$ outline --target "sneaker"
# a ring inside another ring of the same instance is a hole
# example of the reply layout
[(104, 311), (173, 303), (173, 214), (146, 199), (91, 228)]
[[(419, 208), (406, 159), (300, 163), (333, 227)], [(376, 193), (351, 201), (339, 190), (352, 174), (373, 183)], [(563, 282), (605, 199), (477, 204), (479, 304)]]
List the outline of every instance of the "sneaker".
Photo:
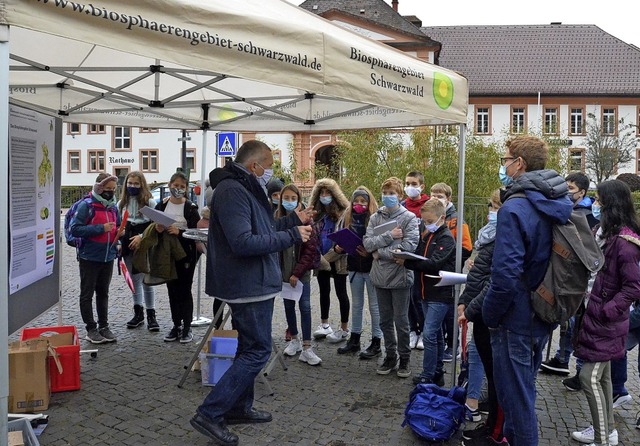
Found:
[(549, 360), (541, 363), (540, 371), (544, 373), (564, 376), (568, 376), (570, 374), (568, 362), (561, 362), (558, 358), (554, 357)]
[(629, 402), (633, 399), (629, 394), (615, 394), (617, 395), (613, 395), (613, 407), (614, 409), (620, 407)]
[(572, 391), (580, 391), (581, 389), (581, 385), (579, 377), (579, 373), (578, 372), (575, 376), (562, 380), (562, 383), (567, 390)]
[(489, 435), (490, 431), (486, 424), (482, 424), (475, 427), (474, 429), (464, 430), (462, 435), (463, 439), (468, 440), (476, 439), (485, 437)]
[(106, 327), (100, 328), (99, 331), (100, 335), (104, 338), (105, 342), (116, 342), (116, 339), (117, 340), (115, 336), (111, 331), (108, 326)]
[(176, 327), (174, 326), (168, 334), (163, 338), (164, 342), (172, 342), (177, 340), (181, 335), (181, 329), (180, 327)]
[(470, 408), (465, 402), (465, 419), (469, 421), (476, 422), (482, 421), (481, 420), (481, 415), (478, 409), (474, 409)]
[(414, 385), (423, 384), (431, 384), (433, 383), (432, 379), (427, 378), (421, 375), (416, 375), (412, 380), (412, 381)]
[(302, 351), (299, 357), (299, 360), (313, 366), (320, 364), (322, 361), (315, 353), (312, 348), (308, 348), (308, 349)]
[(193, 335), (191, 330), (183, 330), (180, 336), (180, 338), (179, 342), (184, 344), (185, 343), (189, 343), (193, 341)]
[(93, 344), (101, 344), (107, 342), (107, 341), (100, 333), (97, 328), (92, 328), (94, 329), (87, 330), (87, 334), (85, 338), (85, 339)]
[(397, 376), (401, 378), (408, 378), (411, 374), (410, 363), (410, 359), (408, 358), (400, 358), (399, 366), (397, 370)]
[(481, 414), (485, 414), (485, 415), (489, 413), (489, 403), (486, 401), (480, 401), (478, 405), (478, 409)]
[(302, 351), (302, 345), (300, 340), (295, 338), (289, 342), (284, 350), (284, 355), (289, 356), (295, 356), (297, 353)]
[(503, 437), (500, 441), (494, 440), (491, 436), (487, 436), (482, 437), (473, 439), (467, 439), (463, 440), (462, 445), (465, 446), (492, 446), (496, 445), (503, 446), (509, 446), (508, 441)]
[(452, 362), (453, 358), (453, 355), (451, 353), (447, 353), (446, 350), (443, 356), (443, 362)]
[(346, 330), (339, 329), (329, 334), (326, 337), (327, 342), (332, 343), (337, 343), (345, 341), (349, 338), (350, 332), (348, 329)]
[(322, 324), (318, 326), (318, 328), (314, 331), (313, 335), (315, 339), (321, 339), (325, 338), (330, 334), (334, 332), (329, 324)]
[(422, 335), (419, 335), (417, 341), (416, 345), (416, 349), (420, 350), (424, 350), (423, 338)]
[(415, 331), (411, 331), (410, 334), (410, 342), (409, 346), (411, 349), (415, 349), (418, 338), (418, 336)]
[(637, 419), (635, 427), (638, 429), (640, 429), (640, 411), (639, 413), (635, 415), (638, 416), (638, 419)]
[(397, 360), (396, 356), (392, 357), (386, 356), (382, 364), (377, 368), (376, 373), (380, 375), (387, 375), (392, 371), (396, 369), (397, 364)]
[[(594, 443), (594, 431), (593, 426), (590, 426), (582, 431), (578, 431), (572, 432), (571, 436), (573, 439), (585, 444)], [(608, 435), (609, 445), (614, 446), (618, 445), (618, 432), (616, 428)]]
[(291, 340), (292, 338), (288, 328), (285, 330), (285, 334), (284, 338), (286, 342), (292, 341)]

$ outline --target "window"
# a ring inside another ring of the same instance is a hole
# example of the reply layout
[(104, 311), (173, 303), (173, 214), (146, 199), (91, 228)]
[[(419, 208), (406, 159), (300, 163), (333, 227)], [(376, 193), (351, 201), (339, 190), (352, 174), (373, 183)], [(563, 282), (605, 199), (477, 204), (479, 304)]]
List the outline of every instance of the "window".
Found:
[(191, 172), (196, 172), (196, 165), (197, 167), (196, 160), (196, 149), (194, 148), (187, 148), (186, 151), (186, 160), (187, 168)]
[(489, 107), (476, 107), (476, 123), (475, 132), (478, 134), (490, 134), (490, 118)]
[(584, 130), (584, 108), (570, 108), (570, 135), (582, 135)]
[(158, 133), (159, 131), (159, 129), (155, 128), (150, 128), (143, 127), (139, 128), (139, 133)]
[(113, 127), (113, 144), (112, 146), (114, 151), (118, 150), (123, 151), (131, 151), (131, 127)]
[(159, 172), (158, 159), (159, 149), (145, 149), (140, 151), (140, 155), (141, 163), (140, 170), (145, 173), (150, 172)]
[(69, 150), (67, 153), (67, 172), (72, 173), (81, 172), (81, 152), (78, 150)]
[(511, 122), (511, 133), (517, 134), (524, 133), (526, 129), (525, 125), (526, 121), (526, 113), (524, 107), (511, 107), (511, 114), (512, 117)]
[(281, 163), (282, 159), (282, 154), (281, 150), (277, 149), (276, 150), (272, 150), (272, 153), (274, 162), (276, 162)]
[(584, 172), (585, 164), (585, 149), (570, 149), (569, 170), (572, 172)]
[(88, 150), (88, 172), (104, 172), (105, 170), (106, 150)]
[(105, 134), (106, 132), (106, 127), (105, 125), (93, 124), (89, 124), (87, 133), (90, 134)]
[(68, 123), (67, 126), (67, 134), (72, 135), (77, 135), (81, 134), (81, 125), (77, 123)]
[(558, 134), (558, 107), (545, 107), (544, 112), (544, 125), (543, 132), (546, 134)]
[(603, 108), (602, 113), (602, 133), (606, 135), (615, 135), (617, 132), (617, 127), (616, 108)]

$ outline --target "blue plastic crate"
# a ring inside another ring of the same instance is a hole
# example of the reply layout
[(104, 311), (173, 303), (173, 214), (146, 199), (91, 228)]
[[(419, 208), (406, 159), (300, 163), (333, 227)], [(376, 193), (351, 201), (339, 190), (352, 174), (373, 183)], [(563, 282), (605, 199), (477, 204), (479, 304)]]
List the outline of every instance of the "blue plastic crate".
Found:
[(23, 439), (25, 446), (41, 446), (31, 426), (30, 422), (26, 419), (17, 419), (19, 420), (9, 421), (7, 425), (7, 431), (10, 432), (21, 431), (22, 433)]
[(231, 337), (212, 337), (210, 342), (210, 346), (209, 353), (219, 355), (224, 355), (234, 357), (236, 353), (238, 344), (237, 338)]

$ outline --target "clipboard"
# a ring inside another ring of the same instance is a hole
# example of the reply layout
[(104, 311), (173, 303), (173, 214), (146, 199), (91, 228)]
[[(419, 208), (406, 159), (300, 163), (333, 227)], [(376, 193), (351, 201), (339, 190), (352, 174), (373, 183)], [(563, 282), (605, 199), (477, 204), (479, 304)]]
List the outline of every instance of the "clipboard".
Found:
[(167, 227), (177, 222), (175, 220), (163, 212), (153, 209), (147, 206), (141, 208), (140, 212), (154, 222), (161, 225)]
[(333, 233), (327, 235), (327, 237), (342, 248), (348, 254), (353, 255), (357, 255), (357, 247), (363, 244), (362, 239), (356, 234), (348, 228), (345, 228), (340, 230)]
[[(373, 228), (373, 232), (376, 237), (392, 230), (398, 226), (397, 220), (392, 220), (377, 226)], [(394, 246), (402, 244), (402, 239), (394, 239), (392, 243), (388, 246)]]
[(407, 260), (427, 260), (427, 258), (423, 256), (406, 251), (396, 251), (392, 252), (392, 254), (394, 258), (395, 257)]

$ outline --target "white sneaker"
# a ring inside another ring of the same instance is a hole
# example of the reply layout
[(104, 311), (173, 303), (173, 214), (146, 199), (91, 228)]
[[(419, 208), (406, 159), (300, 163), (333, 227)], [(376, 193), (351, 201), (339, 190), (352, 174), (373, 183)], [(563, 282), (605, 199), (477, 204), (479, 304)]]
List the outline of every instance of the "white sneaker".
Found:
[(320, 364), (322, 362), (321, 358), (318, 357), (313, 350), (313, 348), (309, 348), (307, 349), (302, 351), (299, 357), (299, 360), (313, 366)]
[(412, 331), (410, 333), (410, 343), (409, 345), (410, 349), (415, 349), (418, 338), (416, 332)]
[[(594, 430), (593, 426), (590, 426), (582, 431), (572, 432), (571, 436), (573, 439), (585, 444), (594, 443)], [(609, 445), (612, 446), (618, 446), (618, 432), (616, 428), (608, 435)]]
[(313, 334), (314, 338), (319, 339), (325, 338), (325, 337), (330, 334), (334, 332), (329, 324), (320, 324), (316, 330)]
[(284, 350), (284, 355), (289, 356), (295, 356), (298, 352), (302, 351), (302, 345), (300, 340), (294, 338), (289, 342)]
[(630, 395), (627, 394), (625, 395), (618, 394), (613, 396), (613, 408), (615, 409), (629, 402), (633, 399)]
[(422, 335), (419, 335), (418, 338), (416, 345), (416, 349), (420, 350), (424, 350), (423, 339)]
[(331, 333), (326, 336), (326, 340), (331, 343), (338, 343), (347, 340), (351, 332), (347, 329), (346, 331), (341, 329), (338, 329), (338, 330)]

